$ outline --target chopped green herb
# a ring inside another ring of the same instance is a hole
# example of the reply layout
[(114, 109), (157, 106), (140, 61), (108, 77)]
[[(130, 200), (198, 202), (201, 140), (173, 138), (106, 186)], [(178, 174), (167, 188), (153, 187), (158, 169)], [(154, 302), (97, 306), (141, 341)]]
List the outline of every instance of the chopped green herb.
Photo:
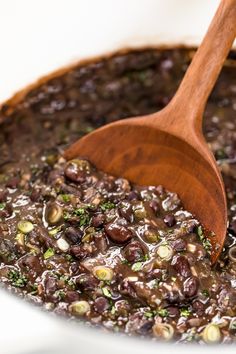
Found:
[(200, 239), (201, 241), (204, 236), (203, 233), (202, 226), (198, 226), (197, 229), (197, 233)]
[(186, 308), (182, 308), (180, 311), (180, 315), (183, 317), (187, 317), (186, 318), (190, 316), (191, 312), (190, 310)]
[(109, 201), (107, 202), (102, 203), (104, 204), (100, 204), (100, 207), (103, 211), (108, 210), (115, 208), (115, 204)]
[(207, 289), (203, 289), (205, 290), (202, 290), (202, 294), (206, 297), (209, 297), (209, 291)]
[(73, 288), (75, 288), (75, 284), (73, 280), (74, 279), (72, 279), (67, 275), (66, 275), (62, 274), (64, 275), (59, 275), (59, 278), (62, 282), (63, 280), (65, 284)]
[(66, 260), (70, 262), (74, 259), (73, 258), (71, 255), (67, 254), (66, 253), (65, 258)]
[(145, 312), (144, 315), (146, 318), (153, 318), (155, 314), (154, 312)]
[(133, 264), (131, 268), (134, 272), (137, 272), (141, 270), (143, 265), (143, 263), (141, 262), (137, 262)]
[(33, 284), (32, 283), (31, 288), (32, 289), (30, 293), (32, 295), (36, 295), (38, 292), (38, 285), (37, 284)]
[(203, 246), (208, 253), (211, 253), (212, 246), (210, 241), (208, 239), (204, 239), (202, 242)]
[(103, 287), (102, 289), (103, 295), (109, 298), (111, 298), (111, 294), (110, 290), (106, 287)]
[(56, 296), (57, 297), (58, 297), (60, 301), (64, 299), (66, 294), (65, 293), (63, 290), (58, 290), (58, 292), (57, 290), (55, 294)]
[(68, 212), (64, 212), (63, 215), (64, 220), (66, 221), (70, 219), (71, 218), (71, 214)]
[(144, 261), (148, 261), (149, 259), (149, 254), (145, 254), (143, 258)]
[(6, 207), (6, 203), (0, 203), (0, 210), (2, 210)]
[(52, 255), (53, 257), (55, 253), (53, 249), (52, 248), (48, 248), (46, 252), (44, 254), (44, 259), (46, 260), (52, 257)]
[(11, 269), (8, 273), (8, 277), (11, 282), (12, 285), (16, 287), (22, 288), (26, 286), (27, 282), (28, 281), (26, 277), (18, 271), (17, 270), (13, 270)]
[(201, 241), (204, 248), (210, 255), (212, 247), (210, 240), (209, 242), (209, 240), (204, 234), (202, 228), (202, 226), (198, 226), (197, 229), (197, 235), (199, 236), (200, 240)]
[(157, 311), (157, 314), (162, 317), (166, 317), (170, 314), (169, 313), (167, 309), (161, 309)]
[(80, 207), (82, 208), (78, 208), (73, 211), (73, 213), (77, 216), (79, 216), (79, 224), (80, 226), (84, 226), (88, 225), (90, 221), (90, 217), (88, 211), (84, 208)]
[(122, 264), (126, 264), (129, 265), (129, 263), (127, 259), (123, 259), (121, 262)]
[(59, 195), (60, 197), (65, 203), (70, 201), (71, 197), (69, 194), (61, 194)]

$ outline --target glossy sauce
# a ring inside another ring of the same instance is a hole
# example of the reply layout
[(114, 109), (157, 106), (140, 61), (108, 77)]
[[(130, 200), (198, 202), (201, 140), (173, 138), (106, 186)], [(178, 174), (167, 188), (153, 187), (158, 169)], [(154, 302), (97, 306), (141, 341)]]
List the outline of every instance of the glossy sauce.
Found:
[(236, 66), (235, 53), (231, 53), (207, 106), (204, 130), (207, 139), (219, 163), (226, 185), (229, 209), (229, 228), (224, 252), (215, 269), (211, 268), (209, 257), (210, 245), (205, 232), (197, 220), (185, 210), (176, 194), (166, 191), (160, 186), (133, 186), (126, 179), (112, 177), (98, 171), (87, 161), (79, 158), (66, 163), (61, 156), (64, 148), (80, 136), (103, 124), (117, 119), (154, 112), (166, 105), (175, 91), (193, 54), (193, 50), (183, 49), (152, 50), (121, 54), (76, 68), (30, 92), (16, 107), (4, 106), (0, 115), (1, 126), (0, 137), (0, 233), (1, 281), (11, 290), (55, 313), (81, 319), (110, 330), (183, 342), (196, 341), (210, 343), (234, 341), (236, 332), (236, 250), (235, 246), (236, 224), (235, 182), (236, 174), (236, 132), (235, 128), (236, 96)]

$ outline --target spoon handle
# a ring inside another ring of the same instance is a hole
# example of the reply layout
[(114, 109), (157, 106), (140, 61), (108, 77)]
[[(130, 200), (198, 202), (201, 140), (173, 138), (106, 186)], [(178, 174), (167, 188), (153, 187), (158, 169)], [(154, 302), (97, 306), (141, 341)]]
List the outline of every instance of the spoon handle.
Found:
[[(186, 73), (176, 94), (168, 106), (171, 109), (175, 111), (183, 112), (182, 120), (186, 123), (188, 122), (193, 126), (201, 131), (202, 127), (202, 121), (203, 113), (208, 97), (211, 92), (226, 58), (233, 43), (236, 33), (236, 0), (222, 0), (215, 15), (205, 36), (192, 61)], [(177, 116), (181, 117), (181, 114)]]

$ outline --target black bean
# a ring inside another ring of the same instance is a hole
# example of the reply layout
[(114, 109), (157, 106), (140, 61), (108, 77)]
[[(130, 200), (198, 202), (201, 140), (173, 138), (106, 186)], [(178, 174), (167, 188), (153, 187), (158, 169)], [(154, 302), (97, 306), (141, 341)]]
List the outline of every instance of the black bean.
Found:
[(60, 186), (60, 192), (63, 194), (72, 194), (76, 196), (77, 197), (81, 197), (81, 192), (77, 187), (69, 185), (62, 183)]
[(153, 320), (144, 320), (141, 324), (137, 332), (142, 335), (147, 335), (152, 329), (154, 322)]
[(97, 213), (99, 214), (94, 215), (91, 220), (91, 223), (93, 227), (98, 228), (102, 226), (105, 220), (105, 216), (101, 213)]
[(229, 229), (235, 236), (236, 234), (236, 220), (231, 220), (231, 222), (229, 224)]
[(89, 249), (84, 247), (84, 245), (72, 245), (70, 249), (70, 253), (76, 258), (80, 260), (84, 259), (89, 256), (91, 252), (90, 251)]
[(45, 291), (47, 295), (51, 295), (52, 294), (57, 290), (57, 279), (52, 277), (48, 277), (45, 281)]
[(110, 305), (108, 300), (104, 297), (97, 297), (99, 298), (95, 299), (94, 303), (94, 307), (95, 311), (96, 311), (101, 314), (105, 311), (109, 309)]
[(189, 263), (187, 259), (183, 256), (179, 255), (175, 255), (172, 260), (172, 264), (176, 272), (180, 275), (187, 278), (187, 277), (191, 276), (191, 271)]
[(119, 286), (120, 293), (124, 295), (128, 295), (134, 298), (138, 297), (137, 296), (137, 295), (131, 281), (127, 280), (129, 279), (124, 279)]
[(183, 239), (179, 238), (181, 239), (177, 239), (172, 242), (171, 245), (177, 252), (180, 252), (186, 250), (186, 243)]
[(80, 274), (76, 279), (76, 284), (79, 290), (84, 291), (88, 291), (95, 290), (97, 287), (99, 283), (99, 282), (96, 278), (89, 274)]
[(0, 217), (3, 218), (7, 218), (11, 216), (13, 212), (13, 208), (11, 204), (9, 203), (7, 203), (4, 209), (0, 210)]
[(130, 201), (139, 199), (138, 198), (138, 193), (134, 192), (136, 191), (131, 191), (128, 196), (127, 199)]
[(193, 309), (196, 313), (198, 316), (202, 316), (204, 313), (204, 304), (201, 302), (197, 300), (195, 301), (194, 301), (192, 305)]
[(75, 291), (67, 291), (65, 296), (65, 300), (70, 303), (75, 301), (79, 300), (79, 294)]
[(186, 279), (184, 283), (184, 285), (183, 292), (185, 296), (190, 298), (191, 297), (195, 296), (197, 294), (199, 286), (199, 282), (197, 278), (193, 277), (189, 277), (191, 278)]
[(73, 244), (77, 244), (81, 242), (82, 237), (83, 233), (80, 229), (77, 228), (77, 229), (73, 227), (68, 227), (65, 232), (65, 235), (68, 240)]
[(145, 274), (146, 278), (148, 281), (151, 280), (158, 279), (156, 280), (161, 280), (162, 278), (162, 271), (159, 269), (152, 269), (151, 271)]
[(66, 177), (73, 182), (82, 183), (90, 173), (91, 171), (91, 166), (89, 162), (85, 160), (75, 159), (77, 160), (72, 160), (68, 162), (65, 168), (64, 172)]
[(179, 312), (180, 313), (178, 308), (173, 306), (171, 306), (167, 308), (168, 314), (169, 317), (174, 318), (179, 316)]
[(119, 206), (119, 212), (122, 217), (124, 217), (127, 221), (132, 222), (134, 217), (133, 214), (132, 207), (130, 203), (128, 202), (123, 201)]
[(36, 188), (32, 190), (30, 196), (31, 201), (36, 202), (40, 201), (41, 197), (42, 198), (41, 194), (41, 190), (40, 189), (36, 189)]
[(23, 267), (27, 267), (30, 269), (28, 270), (32, 270), (36, 273), (39, 274), (41, 273), (43, 268), (42, 267), (40, 263), (39, 257), (35, 255), (30, 254), (28, 255), (27, 255), (22, 259), (20, 263), (21, 263)]
[(14, 177), (13, 177), (9, 179), (8, 180), (6, 183), (6, 187), (13, 189), (16, 189), (19, 185), (20, 181), (20, 177), (16, 177), (18, 176)]
[(174, 291), (170, 291), (166, 294), (165, 299), (166, 299), (168, 303), (173, 304), (179, 304), (181, 301), (180, 293), (178, 291), (172, 290)]
[(47, 178), (48, 183), (52, 184), (56, 184), (59, 181), (63, 182), (64, 178), (63, 177), (63, 173), (61, 171), (57, 170), (53, 170), (48, 173)]
[(105, 230), (108, 236), (113, 242), (120, 243), (124, 243), (128, 241), (132, 238), (132, 232), (125, 226), (117, 224), (119, 223), (113, 222), (115, 223), (110, 223), (106, 225), (105, 226)]
[(160, 207), (157, 201), (156, 200), (152, 200), (149, 204), (150, 208), (152, 209), (155, 214), (159, 214), (158, 213), (160, 209)]
[(7, 198), (8, 192), (9, 191), (0, 189), (0, 203), (5, 202), (6, 202)]
[(105, 253), (108, 247), (108, 244), (107, 239), (105, 235), (106, 234), (99, 232), (101, 233), (96, 233), (94, 236), (94, 242), (98, 252), (103, 253)]
[(130, 243), (123, 249), (123, 255), (126, 260), (131, 263), (136, 262), (144, 257), (144, 252), (141, 243), (137, 241), (134, 241)]
[(174, 215), (172, 214), (167, 214), (166, 216), (165, 214), (164, 220), (165, 224), (169, 227), (171, 227), (175, 225), (176, 224), (176, 220)]

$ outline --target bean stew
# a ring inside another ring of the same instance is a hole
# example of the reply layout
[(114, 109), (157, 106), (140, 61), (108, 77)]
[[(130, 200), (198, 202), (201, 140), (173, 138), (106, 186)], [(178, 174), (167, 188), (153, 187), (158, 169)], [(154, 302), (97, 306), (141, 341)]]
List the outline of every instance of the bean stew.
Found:
[(51, 312), (112, 331), (175, 342), (232, 343), (236, 340), (236, 53), (231, 51), (206, 108), (204, 124), (205, 136), (217, 160), (224, 179), (228, 201), (229, 224), (225, 246), (222, 255), (214, 267), (210, 263), (211, 245), (210, 238), (215, 236), (206, 231), (195, 217), (185, 209), (175, 191), (168, 191), (161, 186), (137, 186), (122, 178), (116, 178), (96, 169), (90, 162), (81, 157), (67, 162), (63, 157), (63, 151), (70, 144), (85, 134), (102, 125), (115, 120), (154, 112), (164, 107), (174, 94), (194, 53), (194, 49), (176, 48), (172, 49), (149, 49), (117, 54), (85, 64), (79, 65), (33, 89), (16, 105), (9, 103), (2, 106), (0, 114), (0, 281), (4, 287)]

